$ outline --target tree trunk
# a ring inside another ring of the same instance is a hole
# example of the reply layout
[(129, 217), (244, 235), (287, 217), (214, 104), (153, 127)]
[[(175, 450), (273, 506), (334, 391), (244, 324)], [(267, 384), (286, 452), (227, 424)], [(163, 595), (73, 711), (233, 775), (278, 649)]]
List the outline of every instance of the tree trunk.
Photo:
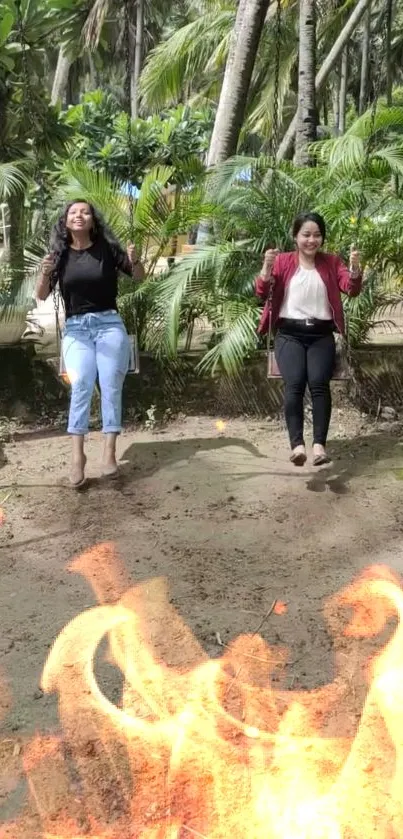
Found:
[(393, 70), (391, 50), (392, 40), (393, 7), (393, 0), (387, 0), (387, 6), (386, 10), (387, 18), (386, 47), (387, 81), (386, 92), (386, 98), (387, 106), (391, 108), (393, 101)]
[[(258, 47), (270, 0), (239, 0), (235, 24), (231, 37), (223, 82), (207, 159), (207, 168), (212, 167), (224, 161), (236, 153), (240, 133), (243, 121), (250, 84)], [(201, 220), (197, 231), (196, 244), (200, 244), (208, 240), (210, 227), (207, 221)]]
[(328, 101), (327, 92), (325, 92), (325, 95), (323, 101), (323, 125), (327, 128), (329, 124), (329, 120)]
[(236, 153), (239, 136), (243, 121), (251, 79), (258, 47), (270, 0), (240, 0), (238, 7), (236, 20), (230, 43), (228, 56), (208, 157), (207, 166), (211, 167), (227, 159)]
[(24, 205), (23, 194), (16, 193), (9, 196), (7, 200), (9, 213), (9, 261), (11, 272), (12, 288), (14, 293), (18, 290), (24, 277)]
[(364, 113), (366, 109), (368, 100), (369, 64), (371, 31), (371, 2), (364, 18), (362, 37), (361, 69), (359, 103), (359, 113), (360, 115)]
[(67, 90), (70, 70), (72, 62), (70, 58), (65, 54), (62, 46), (59, 49), (57, 64), (54, 77), (51, 95), (51, 105), (56, 106), (59, 102), (64, 103)]
[(339, 108), (339, 133), (340, 135), (344, 134), (346, 127), (346, 111), (347, 97), (348, 75), (348, 46), (346, 46), (343, 51), (341, 60), (340, 81), (340, 86), (339, 97), (340, 101)]
[[(357, 4), (354, 9), (329, 53), (317, 73), (315, 81), (316, 93), (318, 93), (327, 79), (329, 74), (334, 68), (340, 57), (343, 50), (368, 7), (371, 0), (358, 0)], [(292, 147), (297, 126), (297, 115), (295, 115), (280, 145), (277, 156), (278, 160), (284, 159), (289, 153)]]
[(339, 136), (340, 120), (340, 74), (338, 67), (334, 74), (334, 80), (332, 84), (332, 100), (333, 112), (334, 132), (335, 136)]
[(142, 69), (144, 45), (144, 0), (137, 0), (136, 7), (135, 42), (132, 54), (133, 68), (131, 83), (131, 114), (133, 119), (137, 118), (139, 114), (139, 81)]
[(316, 132), (317, 122), (315, 88), (316, 58), (316, 0), (300, 0), (299, 35), (299, 60), (298, 83), (298, 116), (296, 130), (295, 155), (294, 162), (300, 166), (310, 166), (310, 157), (308, 145), (316, 140)]

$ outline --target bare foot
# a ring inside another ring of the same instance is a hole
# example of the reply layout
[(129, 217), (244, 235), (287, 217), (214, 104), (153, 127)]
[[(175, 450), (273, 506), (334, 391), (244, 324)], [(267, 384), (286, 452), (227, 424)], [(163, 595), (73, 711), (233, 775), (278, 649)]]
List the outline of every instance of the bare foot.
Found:
[(304, 444), (294, 447), (290, 459), (292, 463), (296, 466), (303, 466), (306, 462), (307, 458)]
[(87, 457), (84, 455), (79, 458), (73, 458), (70, 474), (70, 483), (73, 488), (77, 489), (83, 486), (85, 482), (85, 469)]
[(113, 477), (117, 475), (118, 471), (118, 467), (115, 453), (112, 451), (108, 451), (108, 447), (105, 448), (102, 465), (102, 475), (105, 477)]
[(108, 460), (104, 460), (102, 468), (102, 475), (106, 477), (115, 477), (118, 473), (118, 466), (115, 460), (108, 458)]
[(102, 475), (105, 477), (115, 477), (118, 473), (118, 467), (116, 459), (116, 449), (117, 433), (109, 433), (106, 435), (103, 456)]

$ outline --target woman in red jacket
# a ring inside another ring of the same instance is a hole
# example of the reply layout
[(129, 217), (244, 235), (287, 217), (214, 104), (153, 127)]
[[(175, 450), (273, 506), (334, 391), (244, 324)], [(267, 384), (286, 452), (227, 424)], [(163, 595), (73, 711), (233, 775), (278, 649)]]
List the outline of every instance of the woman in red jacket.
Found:
[[(276, 360), (285, 384), (285, 416), (292, 450), (291, 461), (297, 466), (303, 466), (306, 461), (303, 401), (307, 384), (311, 393), (313, 413), (313, 465), (318, 466), (330, 462), (325, 450), (331, 414), (331, 398), (330, 385), (335, 363), (335, 331), (344, 334), (344, 322), (341, 291), (353, 297), (360, 293), (362, 280), (358, 251), (351, 251), (349, 270), (338, 256), (320, 251), (326, 236), (325, 222), (319, 214), (310, 212), (299, 215), (294, 222), (293, 235), (297, 250), (283, 254), (271, 249), (266, 252), (262, 271), (256, 282), (256, 294), (266, 301), (259, 328), (260, 335), (267, 333), (270, 320), (276, 332), (275, 343)], [(272, 288), (272, 300), (268, 300)]]

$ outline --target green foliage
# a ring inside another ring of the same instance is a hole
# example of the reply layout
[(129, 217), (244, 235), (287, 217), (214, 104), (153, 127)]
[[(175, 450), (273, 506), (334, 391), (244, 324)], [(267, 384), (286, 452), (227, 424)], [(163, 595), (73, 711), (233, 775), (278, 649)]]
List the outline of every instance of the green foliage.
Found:
[[(229, 374), (239, 371), (244, 359), (257, 346), (256, 327), (259, 315), (258, 305), (253, 295), (253, 284), (266, 248), (274, 244), (283, 249), (292, 247), (289, 233), (293, 217), (301, 210), (316, 210), (325, 216), (328, 227), (327, 248), (340, 253), (347, 260), (351, 245), (358, 242), (364, 264), (369, 268), (362, 295), (358, 299), (345, 301), (351, 343), (356, 344), (366, 340), (371, 329), (382, 318), (389, 307), (400, 304), (402, 297), (403, 195), (391, 176), (396, 173), (396, 160), (401, 154), (401, 141), (397, 139), (402, 121), (403, 109), (383, 109), (378, 113), (368, 169), (363, 168), (370, 116), (364, 114), (343, 138), (315, 145), (319, 165), (315, 168), (301, 169), (283, 163), (274, 180), (269, 159), (238, 158), (226, 162), (210, 175), (207, 182), (207, 192), (213, 205), (210, 220), (214, 233), (210, 244), (185, 257), (159, 284), (160, 318), (158, 322), (159, 345), (173, 354), (177, 351), (181, 332), (185, 328), (189, 312), (196, 313), (212, 326), (211, 343), (201, 363), (202, 368), (213, 372), (221, 365)], [(390, 153), (393, 139), (394, 155)]]
[(175, 170), (175, 182), (186, 182), (186, 175), (191, 160), (192, 174), (190, 180), (197, 174), (201, 174), (203, 170), (202, 160), (208, 148), (209, 135), (212, 125), (212, 115), (207, 109), (195, 110), (181, 106), (156, 116), (132, 121), (131, 132), (132, 139), (131, 153), (129, 157), (127, 115), (121, 111), (119, 103), (113, 95), (98, 90), (84, 95), (80, 104), (69, 108), (64, 118), (66, 123), (74, 130), (74, 138), (71, 147), (72, 158), (85, 161), (95, 168), (100, 168), (113, 178), (119, 178), (123, 181), (131, 180), (136, 186), (140, 187), (146, 173), (158, 165), (172, 166)]

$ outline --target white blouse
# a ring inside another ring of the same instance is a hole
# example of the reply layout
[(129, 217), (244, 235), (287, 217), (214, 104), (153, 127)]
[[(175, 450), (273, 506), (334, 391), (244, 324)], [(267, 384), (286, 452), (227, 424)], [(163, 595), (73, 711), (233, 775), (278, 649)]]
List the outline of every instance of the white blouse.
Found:
[(332, 320), (333, 318), (328, 298), (327, 289), (319, 273), (316, 268), (308, 269), (300, 266), (296, 272), (291, 278), (286, 290), (282, 306), (280, 310), (280, 317), (288, 319), (302, 320), (310, 318), (314, 318), (320, 320)]

